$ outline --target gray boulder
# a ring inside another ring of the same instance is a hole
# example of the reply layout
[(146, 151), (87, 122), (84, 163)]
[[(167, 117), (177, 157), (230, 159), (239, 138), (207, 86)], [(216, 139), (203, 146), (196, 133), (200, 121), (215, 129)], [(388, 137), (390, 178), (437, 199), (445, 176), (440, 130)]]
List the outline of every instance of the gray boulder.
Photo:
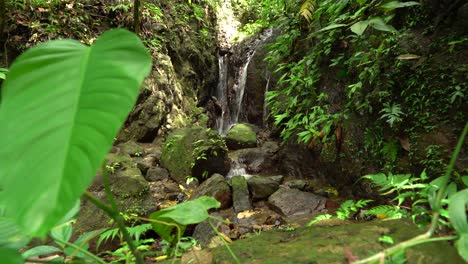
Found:
[(252, 198), (257, 200), (267, 198), (279, 189), (279, 186), (283, 178), (283, 176), (273, 176), (267, 177), (257, 176), (253, 176), (248, 179), (248, 186), (250, 191), (252, 195)]
[(325, 212), (326, 198), (316, 195), (312, 193), (304, 192), (294, 189), (280, 189), (269, 197), (268, 201), (272, 209), (286, 216), (306, 214), (316, 214)]

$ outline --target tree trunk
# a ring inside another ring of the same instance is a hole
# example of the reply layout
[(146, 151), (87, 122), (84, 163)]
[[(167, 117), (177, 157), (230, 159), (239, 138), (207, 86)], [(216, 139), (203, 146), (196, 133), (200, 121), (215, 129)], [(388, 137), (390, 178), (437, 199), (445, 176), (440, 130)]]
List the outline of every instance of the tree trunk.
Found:
[(5, 26), (5, 22), (6, 17), (5, 12), (6, 14), (5, 0), (0, 0), (0, 39), (2, 39)]
[[(134, 0), (134, 10), (133, 17), (134, 21), (133, 22), (133, 29), (136, 34), (138, 34), (140, 29), (140, 17), (141, 11), (140, 13), (141, 5), (141, 1), (144, 1), (142, 0)], [(2, 1), (4, 0), (0, 0)]]

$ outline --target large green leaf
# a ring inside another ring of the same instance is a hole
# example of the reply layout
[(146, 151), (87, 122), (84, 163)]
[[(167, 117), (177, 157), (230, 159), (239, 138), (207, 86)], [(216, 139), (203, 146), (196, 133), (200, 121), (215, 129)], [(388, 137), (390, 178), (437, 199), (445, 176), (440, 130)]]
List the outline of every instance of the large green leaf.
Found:
[(214, 197), (203, 196), (196, 199), (168, 208), (156, 212), (150, 215), (150, 218), (159, 222), (153, 223), (153, 230), (164, 239), (172, 243), (177, 237), (174, 233), (174, 224), (177, 225), (182, 233), (185, 229), (186, 225), (199, 223), (204, 221), (209, 217), (208, 210), (214, 208), (219, 208), (220, 204)]
[(23, 264), (24, 262), (22, 257), (20, 253), (17, 251), (13, 249), (8, 248), (4, 248), (0, 247), (0, 251), (1, 263), (8, 264)]
[(73, 40), (58, 40), (45, 43), (26, 51), (13, 64), (2, 89), (0, 112), (0, 207), (4, 206), (6, 216), (13, 218), (28, 234), (43, 236), (71, 209), (87, 187), (112, 144), (113, 139), (135, 102), (140, 85), (151, 69), (151, 59), (148, 52), (136, 35), (121, 28), (104, 33), (91, 48)]
[(456, 241), (455, 245), (457, 249), (460, 256), (467, 262), (468, 262), (468, 233), (463, 233), (459, 236), (461, 237)]
[(458, 192), (454, 194), (450, 197), (449, 206), (449, 211), (450, 221), (457, 232), (462, 233), (468, 234), (468, 230), (467, 213), (466, 209), (468, 204), (468, 188)]

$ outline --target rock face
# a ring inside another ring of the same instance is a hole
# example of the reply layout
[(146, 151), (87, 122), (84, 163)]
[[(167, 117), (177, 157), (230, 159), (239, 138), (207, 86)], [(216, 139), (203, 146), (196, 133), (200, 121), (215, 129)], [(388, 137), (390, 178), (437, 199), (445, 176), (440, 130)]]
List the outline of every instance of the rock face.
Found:
[(235, 213), (240, 212), (247, 210), (251, 210), (252, 208), (251, 201), (250, 203), (249, 191), (246, 179), (242, 176), (235, 176), (231, 178), (231, 184), (233, 192), (233, 205)]
[(280, 189), (269, 197), (268, 201), (272, 208), (277, 211), (286, 216), (306, 214), (322, 213), (325, 212), (326, 198), (310, 193), (301, 191), (294, 189)]
[(253, 176), (248, 179), (248, 186), (251, 193), (253, 199), (263, 199), (267, 198), (279, 189), (279, 185), (282, 181), (283, 180), (283, 176), (273, 176), (267, 177), (257, 176)]
[(227, 149), (225, 144), (218, 132), (201, 127), (189, 127), (187, 128), (177, 129), (168, 135), (162, 151), (161, 161), (161, 165), (167, 168), (172, 178), (179, 182), (184, 182), (187, 176), (191, 176), (196, 177), (201, 182), (209, 175), (216, 173), (224, 175), (229, 171), (230, 163), (227, 154)]
[(218, 200), (221, 204), (221, 209), (225, 209), (230, 207), (232, 203), (232, 195), (231, 190), (229, 186), (222, 175), (218, 174), (213, 174), (210, 178), (203, 182), (197, 189), (191, 198), (195, 199), (202, 196), (211, 196)]
[(154, 166), (156, 167), (151, 167), (147, 172), (145, 176), (145, 178), (147, 181), (152, 182), (163, 180), (169, 178), (169, 172), (164, 168), (160, 168), (162, 167)]
[(267, 142), (260, 148), (250, 148), (233, 151), (229, 152), (229, 157), (233, 160), (237, 161), (249, 173), (255, 175), (272, 175), (279, 174), (278, 167), (279, 162), (277, 153), (278, 151), (278, 144), (275, 142)]
[(252, 148), (257, 146), (256, 134), (252, 126), (247, 124), (236, 124), (229, 130), (225, 138), (227, 147), (232, 150), (248, 148)]

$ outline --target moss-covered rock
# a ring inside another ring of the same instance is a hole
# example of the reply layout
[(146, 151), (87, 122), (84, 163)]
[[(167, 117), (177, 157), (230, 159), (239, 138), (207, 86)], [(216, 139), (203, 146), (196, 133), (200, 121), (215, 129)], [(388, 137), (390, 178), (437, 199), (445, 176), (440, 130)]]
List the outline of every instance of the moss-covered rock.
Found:
[(234, 149), (253, 148), (257, 146), (256, 133), (254, 129), (251, 125), (240, 123), (242, 124), (237, 124), (232, 127), (228, 132), (225, 138), (227, 147), (230, 149)]
[[(327, 263), (346, 263), (350, 256), (356, 256), (362, 259), (380, 251), (389, 246), (379, 242), (379, 237), (386, 235), (392, 237), (396, 243), (409, 239), (421, 233), (417, 227), (408, 221), (400, 220), (360, 223), (332, 226), (315, 226), (311, 228), (300, 228), (294, 231), (286, 232), (279, 230), (261, 233), (248, 239), (236, 241), (229, 246), (242, 263), (267, 263), (271, 264), (298, 263)], [(458, 263), (464, 263), (458, 255), (456, 251), (448, 242), (440, 241), (441, 242), (426, 243), (407, 249), (405, 253), (408, 263)], [(226, 248), (220, 247), (209, 250), (214, 256), (213, 262), (198, 262), (194, 259), (193, 263), (235, 263)]]
[(221, 137), (218, 132), (201, 127), (189, 127), (187, 128), (177, 129), (168, 135), (162, 151), (161, 164), (168, 169), (172, 178), (179, 182), (184, 182), (187, 176), (197, 177), (199, 181), (203, 181), (207, 176), (216, 173), (224, 175), (229, 171), (230, 163), (227, 154), (227, 148), (224, 141)]
[(210, 178), (203, 182), (195, 191), (191, 198), (194, 199), (198, 198), (202, 196), (209, 196), (213, 197), (221, 203), (220, 209), (225, 209), (230, 207), (232, 203), (232, 193), (230, 188), (228, 184), (225, 180), (224, 176), (217, 174), (213, 174)]
[[(106, 160), (106, 169), (109, 179), (110, 188), (120, 211), (127, 214), (147, 215), (148, 211), (154, 209), (154, 203), (149, 191), (149, 184), (143, 177), (141, 172), (136, 163), (128, 154), (116, 154), (112, 153), (107, 155)], [(110, 219), (103, 211), (96, 208), (93, 204), (86, 200), (82, 200), (80, 211), (75, 228), (80, 233), (107, 227), (109, 224)], [(104, 187), (102, 177), (102, 171), (99, 171), (88, 190), (93, 194), (105, 202)]]

